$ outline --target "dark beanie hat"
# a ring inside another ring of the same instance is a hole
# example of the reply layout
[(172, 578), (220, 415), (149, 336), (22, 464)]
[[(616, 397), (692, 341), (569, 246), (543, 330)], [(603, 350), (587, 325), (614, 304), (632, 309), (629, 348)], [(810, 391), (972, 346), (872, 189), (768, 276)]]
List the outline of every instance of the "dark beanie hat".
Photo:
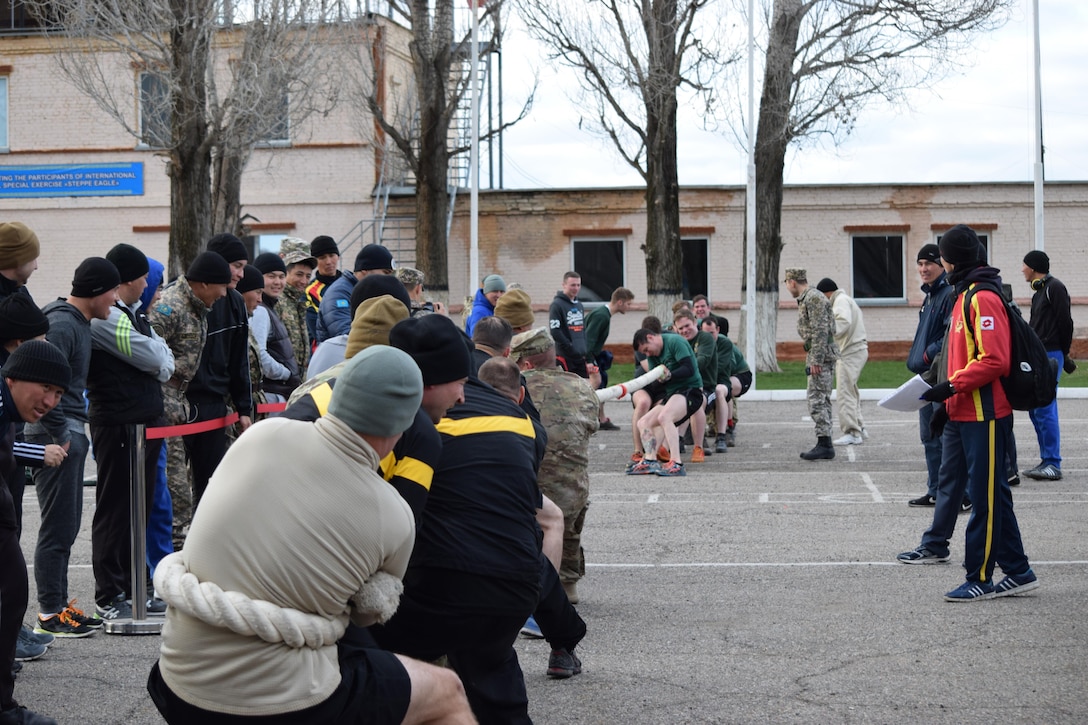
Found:
[(961, 224), (953, 227), (944, 233), (941, 237), (939, 244), (941, 256), (944, 260), (954, 265), (969, 264), (978, 261), (980, 257), (981, 245), (976, 233), (968, 226)]
[(266, 252), (257, 256), (252, 265), (260, 271), (262, 275), (272, 272), (281, 272), (286, 274), (286, 265), (283, 259), (277, 253)]
[(310, 255), (315, 258), (327, 254), (341, 254), (333, 237), (322, 235), (314, 238), (310, 244)]
[(71, 368), (63, 353), (49, 342), (38, 340), (30, 340), (18, 346), (4, 365), (2, 373), (5, 378), (54, 385), (66, 391), (71, 383)]
[(146, 255), (134, 246), (124, 243), (118, 243), (107, 253), (106, 258), (115, 265), (120, 275), (121, 283), (129, 282), (140, 278), (149, 273), (150, 267)]
[(77, 268), (72, 283), (71, 296), (81, 298), (91, 298), (110, 291), (118, 287), (121, 282), (119, 272), (112, 262), (104, 258), (98, 257), (90, 257), (82, 261)]
[(818, 291), (824, 293), (836, 291), (838, 290), (837, 284), (831, 278), (823, 278), (816, 285)]
[(442, 315), (427, 315), (402, 320), (392, 328), (389, 338), (390, 345), (408, 353), (419, 367), (425, 385), (437, 385), (468, 377), (470, 373), (470, 357), (461, 332), (450, 319)]
[(387, 248), (378, 244), (368, 244), (361, 249), (356, 257), (353, 271), (364, 271), (393, 269), (395, 265), (391, 254)]
[(229, 284), (233, 280), (230, 266), (222, 256), (215, 252), (206, 251), (196, 257), (186, 271), (186, 278), (192, 282), (201, 282), (211, 284)]
[(1032, 250), (1024, 256), (1023, 263), (1036, 272), (1044, 274), (1049, 274), (1050, 270), (1050, 261), (1048, 255), (1044, 252), (1040, 250)]
[(243, 272), (243, 276), (236, 285), (236, 291), (242, 294), (254, 290), (263, 289), (265, 284), (263, 273), (259, 269), (253, 265), (246, 265)]
[(237, 261), (248, 261), (248, 253), (244, 244), (239, 238), (232, 234), (226, 233), (214, 235), (207, 244), (207, 250), (218, 253), (221, 256), (229, 263)]
[(29, 340), (44, 334), (48, 332), (49, 324), (47, 317), (28, 295), (20, 293), (14, 293), (0, 301), (0, 343), (12, 340)]
[(925, 260), (940, 264), (941, 255), (939, 247), (935, 244), (930, 243), (922, 246), (918, 252), (916, 261), (920, 261)]
[(369, 275), (356, 283), (352, 291), (349, 302), (349, 309), (353, 317), (359, 305), (367, 299), (384, 295), (390, 295), (403, 303), (407, 309), (411, 309), (411, 300), (404, 285), (394, 275)]

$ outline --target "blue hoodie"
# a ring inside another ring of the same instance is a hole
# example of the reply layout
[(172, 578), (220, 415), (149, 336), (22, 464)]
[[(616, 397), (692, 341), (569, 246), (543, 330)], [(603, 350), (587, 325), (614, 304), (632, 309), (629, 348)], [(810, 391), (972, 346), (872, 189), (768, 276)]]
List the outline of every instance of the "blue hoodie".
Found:
[(471, 337), (475, 325), (481, 318), (494, 315), (494, 307), (485, 295), (482, 289), (478, 289), (474, 298), (471, 311), (466, 321), (465, 326), (466, 333)]
[(153, 258), (148, 257), (149, 271), (147, 277), (147, 286), (141, 296), (139, 309), (146, 311), (150, 309), (151, 303), (163, 280), (164, 265)]

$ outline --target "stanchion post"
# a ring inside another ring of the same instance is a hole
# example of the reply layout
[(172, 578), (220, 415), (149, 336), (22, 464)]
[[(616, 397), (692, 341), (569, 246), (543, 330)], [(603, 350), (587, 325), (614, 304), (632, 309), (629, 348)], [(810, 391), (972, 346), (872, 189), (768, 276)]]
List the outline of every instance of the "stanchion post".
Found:
[(145, 574), (146, 560), (146, 499), (144, 458), (145, 454), (145, 426), (140, 424), (126, 426), (129, 435), (130, 479), (130, 521), (131, 591), (133, 618), (129, 620), (110, 620), (105, 623), (106, 634), (136, 635), (141, 634), (161, 634), (162, 621), (151, 621), (147, 619), (147, 591)]

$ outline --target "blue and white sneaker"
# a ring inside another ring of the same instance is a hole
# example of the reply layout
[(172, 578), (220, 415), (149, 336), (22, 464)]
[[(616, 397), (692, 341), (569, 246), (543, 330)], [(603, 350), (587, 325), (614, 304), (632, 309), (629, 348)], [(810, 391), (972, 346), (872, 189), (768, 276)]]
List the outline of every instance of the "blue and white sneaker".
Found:
[(995, 586), (993, 597), (1016, 596), (1035, 589), (1039, 587), (1039, 581), (1030, 568), (1024, 573), (1017, 576), (1007, 576)]
[(951, 602), (965, 602), (982, 600), (991, 598), (995, 596), (995, 586), (990, 582), (976, 582), (966, 581), (956, 589), (944, 595), (944, 600)]
[(525, 624), (521, 629), (520, 634), (526, 638), (535, 639), (543, 639), (544, 636), (539, 626), (535, 620), (534, 616), (530, 615)]

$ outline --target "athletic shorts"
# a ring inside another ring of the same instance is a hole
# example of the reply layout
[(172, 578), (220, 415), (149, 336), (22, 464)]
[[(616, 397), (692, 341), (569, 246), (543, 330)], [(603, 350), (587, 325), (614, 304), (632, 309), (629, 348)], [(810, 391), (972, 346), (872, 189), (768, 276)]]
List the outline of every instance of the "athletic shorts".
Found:
[(695, 413), (701, 410), (705, 406), (706, 398), (703, 390), (694, 388), (690, 389), (683, 389), (672, 394), (675, 395), (681, 395), (685, 398), (687, 406), (686, 413), (680, 420), (676, 421), (676, 425), (679, 425), (687, 420)]
[[(651, 407), (656, 404), (664, 401), (667, 397), (665, 386), (663, 382), (658, 380), (647, 385), (641, 390), (650, 396), (651, 402)], [(631, 398), (632, 402), (632, 406), (634, 406), (634, 399), (632, 394)]]
[(199, 723), (203, 725), (239, 725), (243, 723), (269, 723), (275, 725), (361, 723), (380, 725), (401, 723), (408, 709), (411, 695), (411, 680), (404, 666), (394, 654), (383, 650), (358, 647), (351, 645), (338, 645), (341, 675), (341, 682), (328, 699), (307, 709), (265, 716), (237, 715), (205, 710), (189, 703), (177, 696), (162, 679), (158, 662), (154, 665), (148, 679), (147, 688), (155, 705), (168, 723)]
[(739, 397), (744, 395), (751, 387), (753, 376), (752, 372), (750, 370), (739, 373), (735, 376), (741, 384), (741, 389), (739, 393), (732, 397)]

